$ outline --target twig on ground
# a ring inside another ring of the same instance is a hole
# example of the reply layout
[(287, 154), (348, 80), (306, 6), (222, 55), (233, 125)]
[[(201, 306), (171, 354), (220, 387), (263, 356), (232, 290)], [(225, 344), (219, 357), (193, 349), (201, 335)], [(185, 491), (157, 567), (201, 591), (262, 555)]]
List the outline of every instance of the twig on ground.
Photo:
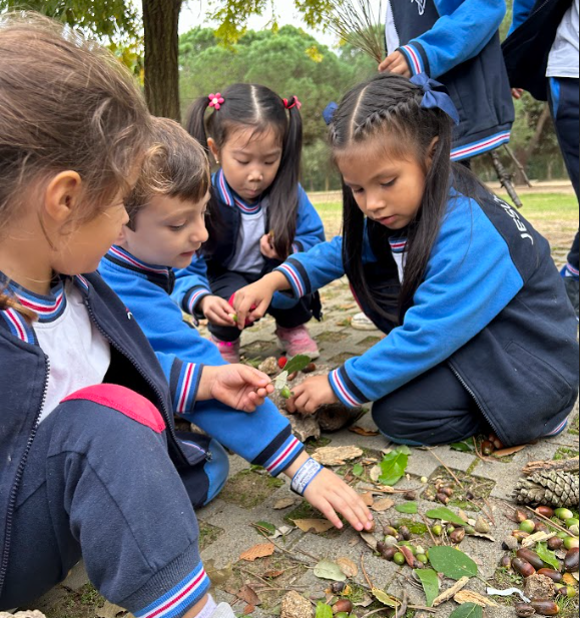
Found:
[(371, 590), (374, 590), (374, 586), (372, 582), (369, 577), (364, 564), (364, 553), (362, 553), (361, 556), (361, 570)]
[(429, 450), (429, 451), (441, 464), (452, 477), (459, 486), (461, 489), (465, 491), (465, 487), (459, 479), (453, 472), (443, 461), (433, 450)]
[(426, 516), (422, 514), (422, 518), (424, 522), (427, 527), (428, 532), (434, 544), (438, 547), (439, 543), (433, 533), (431, 529), (430, 524)]
[(537, 472), (551, 470), (578, 471), (580, 466), (580, 459), (577, 457), (566, 460), (552, 461), (542, 461), (530, 462), (524, 467), (522, 471), (525, 476), (529, 476)]

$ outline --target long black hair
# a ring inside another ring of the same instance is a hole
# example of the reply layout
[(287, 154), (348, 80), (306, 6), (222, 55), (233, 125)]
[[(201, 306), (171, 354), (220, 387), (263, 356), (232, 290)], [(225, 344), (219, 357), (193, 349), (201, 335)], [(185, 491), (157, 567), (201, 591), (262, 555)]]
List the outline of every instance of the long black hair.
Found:
[[(375, 254), (380, 263), (392, 262), (389, 240), (395, 233), (379, 223), (365, 219), (350, 189), (343, 184), (344, 204), (344, 228), (343, 257), (354, 291), (361, 303), (388, 320), (402, 321), (405, 311), (412, 305), (415, 293), (424, 278), (430, 255), (438, 235), (449, 198), (451, 172), (453, 168), (454, 185), (474, 187), (477, 183), (464, 166), (451, 165), (452, 122), (449, 116), (440, 109), (426, 109), (421, 106), (424, 94), (423, 89), (404, 77), (391, 74), (381, 74), (357, 86), (344, 97), (334, 116), (330, 129), (330, 139), (334, 157), (348, 151), (349, 147), (361, 144), (372, 139), (383, 140), (390, 156), (408, 159), (412, 157), (425, 167), (426, 184), (421, 207), (416, 218), (407, 229), (407, 256), (404, 281), (399, 293), (394, 298), (391, 287), (368, 281), (363, 264), (363, 251), (365, 227)], [(398, 304), (397, 316), (388, 310)]]
[[(213, 138), (218, 148), (222, 148), (233, 131), (248, 127), (253, 128), (256, 136), (272, 129), (279, 135), (283, 150), (280, 168), (273, 183), (266, 192), (269, 199), (269, 218), (270, 228), (274, 233), (273, 242), (278, 254), (284, 259), (291, 254), (296, 231), (298, 204), (298, 185), (300, 172), (303, 135), (303, 127), (298, 98), (283, 99), (267, 87), (253, 84), (234, 84), (226, 89), (222, 95), (225, 101), (218, 110), (214, 109), (206, 120), (206, 112), (210, 103), (209, 97), (201, 97), (194, 102), (189, 110), (186, 122), (186, 128), (191, 135), (198, 140), (209, 153), (208, 137)], [(218, 219), (210, 217), (208, 224), (210, 239), (204, 250), (211, 254), (213, 244), (219, 242), (220, 231)]]

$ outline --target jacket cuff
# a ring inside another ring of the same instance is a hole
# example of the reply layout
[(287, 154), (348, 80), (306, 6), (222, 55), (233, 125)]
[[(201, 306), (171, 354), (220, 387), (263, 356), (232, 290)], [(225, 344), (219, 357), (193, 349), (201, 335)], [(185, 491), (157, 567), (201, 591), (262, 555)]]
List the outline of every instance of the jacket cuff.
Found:
[(173, 400), (174, 413), (184, 415), (192, 412), (195, 405), (201, 377), (204, 365), (192, 363), (184, 363), (180, 360), (176, 360), (171, 373), (171, 379), (170, 383)]
[(370, 401), (363, 394), (354, 384), (348, 375), (345, 366), (329, 373), (330, 385), (337, 396), (344, 405), (350, 408), (357, 408)]
[(429, 65), (428, 60), (422, 48), (414, 44), (410, 43), (397, 49), (405, 56), (413, 76), (422, 73), (429, 74)]
[(191, 289), (186, 295), (183, 300), (183, 304), (182, 309), (187, 313), (195, 317), (197, 313), (199, 317), (203, 317), (198, 313), (197, 308), (201, 300), (206, 297), (212, 295), (212, 293), (209, 289), (199, 286)]
[(305, 449), (304, 445), (294, 436), (292, 435), (290, 426), (288, 426), (259, 457), (252, 463), (255, 465), (261, 465), (274, 477), (278, 476), (293, 464), (296, 459), (300, 456)]
[(297, 261), (291, 258), (279, 267), (274, 270), (281, 273), (288, 279), (288, 280), (291, 285), (295, 298), (302, 298), (311, 293), (311, 285), (307, 274), (303, 266)]

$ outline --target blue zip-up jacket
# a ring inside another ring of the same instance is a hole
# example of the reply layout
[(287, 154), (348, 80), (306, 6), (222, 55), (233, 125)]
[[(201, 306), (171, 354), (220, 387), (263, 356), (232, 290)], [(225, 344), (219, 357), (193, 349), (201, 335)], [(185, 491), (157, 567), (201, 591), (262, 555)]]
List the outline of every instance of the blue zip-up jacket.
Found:
[[(47, 388), (50, 368), (48, 359), (39, 346), (34, 331), (19, 313), (11, 309), (0, 312), (0, 391), (2, 398), (0, 405), (0, 594), (4, 583), (10, 552), (12, 521), (16, 501), (28, 455), (35, 438)], [(184, 448), (175, 431), (173, 416), (173, 399), (164, 374), (154, 353), (143, 333), (122, 302), (96, 273), (75, 278), (75, 284), (81, 292), (91, 320), (111, 345), (111, 364), (106, 378), (107, 382), (127, 387), (151, 400), (162, 414), (166, 425), (169, 453), (188, 489), (188, 470), (205, 462), (208, 454), (201, 449)], [(190, 494), (193, 504), (199, 504), (199, 496)], [(175, 371), (180, 372), (180, 365), (176, 363)]]
[(506, 13), (505, 0), (413, 0), (409, 1), (387, 0), (386, 38), (388, 54), (398, 49), (405, 55), (413, 75), (424, 72), (446, 85), (460, 115), (460, 125), (455, 128), (452, 159), (457, 160), (473, 157), (496, 148), (508, 142), (515, 114), (510, 88), (501, 50), (498, 30)]
[[(247, 204), (233, 192), (227, 183), (222, 170), (213, 175), (212, 186), (213, 197), (219, 211), (220, 227), (223, 231), (222, 236), (215, 245), (210, 255), (204, 254), (197, 257), (188, 268), (176, 271), (176, 280), (173, 297), (183, 310), (192, 315), (196, 315), (196, 308), (202, 298), (212, 294), (210, 281), (225, 272), (235, 256), (241, 224), (242, 212), (251, 212), (262, 206), (258, 204)], [(318, 213), (310, 201), (304, 189), (300, 186), (298, 192), (299, 200), (296, 235), (294, 240), (293, 247), (295, 253), (303, 252), (326, 240), (323, 223)], [(285, 296), (277, 293), (273, 305), (279, 309), (291, 308), (294, 303)], [(263, 275), (281, 263), (267, 259)]]
[(150, 265), (139, 260), (120, 247), (112, 247), (100, 264), (99, 271), (105, 280), (120, 297), (132, 313), (155, 351), (171, 385), (174, 412), (184, 416), (219, 442), (251, 463), (265, 467), (272, 475), (277, 476), (290, 466), (303, 450), (303, 445), (292, 435), (290, 424), (269, 399), (252, 414), (236, 411), (216, 401), (195, 402), (200, 366), (222, 366), (226, 364), (215, 345), (204, 338), (184, 320), (181, 311), (171, 298), (174, 276), (170, 268)]
[[(446, 362), (476, 401), (482, 413), (505, 445), (517, 445), (560, 431), (576, 401), (578, 390), (579, 352), (576, 335), (577, 323), (546, 240), (508, 204), (486, 192), (476, 201), (453, 192), (438, 237), (431, 254), (425, 276), (400, 326), (374, 320), (388, 336), (362, 356), (352, 359), (329, 376), (333, 390), (344, 404), (352, 407), (379, 400), (440, 363)], [(307, 294), (348, 273), (343, 262), (341, 237), (303, 254), (292, 257), (278, 269), (287, 277), (296, 296)], [(394, 259), (392, 263), (373, 267), (386, 283), (399, 277)], [(377, 260), (367, 237), (364, 260), (371, 267)], [(371, 318), (376, 318), (368, 308), (363, 307)]]

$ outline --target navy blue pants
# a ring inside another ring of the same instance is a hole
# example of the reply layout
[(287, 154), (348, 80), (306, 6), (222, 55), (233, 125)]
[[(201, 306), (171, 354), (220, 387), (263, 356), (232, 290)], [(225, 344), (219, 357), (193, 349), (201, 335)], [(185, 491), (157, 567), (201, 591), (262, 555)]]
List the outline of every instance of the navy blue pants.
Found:
[(373, 419), (382, 433), (393, 442), (413, 446), (425, 445), (430, 446), (460, 442), (480, 433), (488, 433), (490, 428), (473, 398), (456, 377), (447, 364), (443, 363), (428, 371), (374, 404), (372, 409)]
[[(276, 321), (277, 325), (283, 328), (293, 328), (301, 326), (309, 322), (314, 317), (313, 306), (313, 296), (306, 296), (298, 301), (290, 303), (290, 307), (277, 307), (275, 301), (270, 307), (268, 312)], [(211, 281), (212, 292), (217, 296), (229, 301), (232, 296), (242, 288), (259, 280), (261, 276), (227, 271)], [(235, 342), (240, 338), (241, 332), (238, 328), (217, 326), (210, 323), (209, 329), (213, 336), (223, 342)]]
[[(65, 579), (69, 571), (82, 557), (91, 581), (108, 600), (139, 616), (151, 615), (162, 609), (177, 618), (181, 617), (207, 593), (209, 581), (201, 564), (198, 549), (198, 527), (191, 499), (167, 451), (166, 428), (160, 413), (148, 400), (122, 387), (102, 385), (79, 392), (64, 402), (39, 426), (25, 469), (15, 509), (7, 574), (0, 602), (0, 610), (28, 604)], [(209, 495), (223, 486), (224, 476), (200, 466), (200, 483), (209, 485)], [(222, 450), (213, 451), (216, 469), (223, 471)]]

